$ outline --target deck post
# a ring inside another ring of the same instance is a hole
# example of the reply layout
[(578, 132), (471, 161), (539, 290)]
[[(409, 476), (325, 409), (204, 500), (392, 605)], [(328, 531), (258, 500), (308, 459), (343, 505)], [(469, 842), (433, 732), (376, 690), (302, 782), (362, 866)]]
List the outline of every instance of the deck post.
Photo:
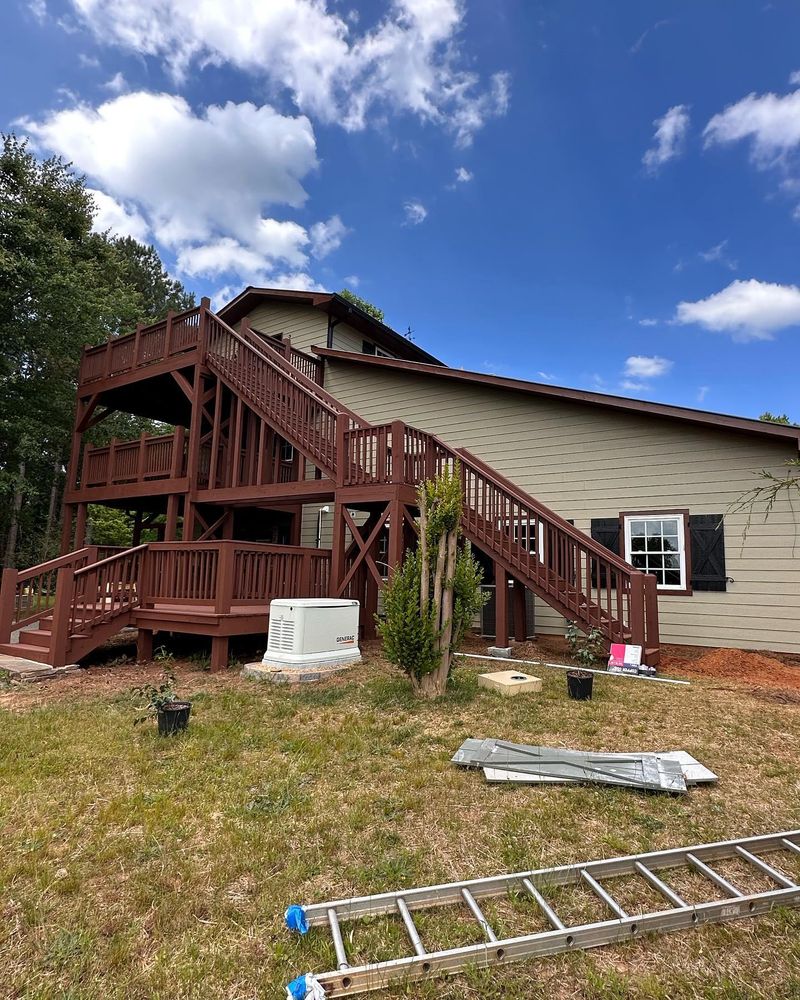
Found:
[(349, 424), (349, 419), (347, 415), (341, 412), (336, 416), (336, 456), (335, 460), (337, 485), (343, 486), (349, 477), (349, 472), (347, 468), (349, 464), (349, 455), (346, 454), (345, 443), (345, 433)]
[(14, 568), (3, 568), (0, 585), (0, 642), (7, 643), (11, 641), (16, 604), (16, 592), (18, 580), (18, 570)]
[(137, 661), (148, 661), (152, 660), (153, 652), (153, 642), (154, 634), (152, 630), (139, 628), (137, 634)]
[(50, 651), (50, 661), (52, 666), (57, 667), (65, 666), (67, 662), (67, 652), (69, 636), (69, 627), (75, 595), (74, 578), (74, 570), (68, 566), (57, 570), (56, 595), (53, 609), (51, 642)]
[(405, 531), (405, 519), (403, 513), (404, 506), (400, 498), (395, 498), (390, 503), (388, 560), (390, 571), (399, 567), (402, 563), (404, 555)]
[(177, 494), (170, 494), (167, 499), (166, 521), (164, 533), (164, 541), (171, 542), (177, 540), (177, 525), (180, 496)]
[(527, 638), (527, 616), (526, 611), (525, 588), (523, 584), (515, 578), (513, 582), (513, 608), (514, 634), (517, 642), (524, 642)]
[[(644, 580), (645, 612), (645, 640), (642, 649), (650, 649), (659, 650), (660, 646), (657, 583), (656, 577), (651, 574), (646, 574)], [(655, 653), (656, 658), (661, 654)], [(651, 653), (651, 660), (655, 659)], [(651, 665), (657, 665), (654, 661)]]
[(641, 645), (644, 650), (646, 644), (645, 625), (645, 573), (633, 573), (630, 578), (630, 597), (629, 614), (630, 618), (629, 625), (631, 636), (630, 641), (631, 645)]
[(85, 501), (77, 504), (77, 515), (75, 531), (74, 545), (75, 551), (85, 546), (87, 518), (87, 511), (88, 505)]
[(216, 585), (215, 610), (216, 614), (225, 614), (230, 613), (234, 587), (234, 569), (235, 545), (229, 542), (222, 542), (219, 546)]
[(509, 646), (508, 619), (508, 579), (505, 569), (501, 567), (499, 563), (495, 562), (495, 613), (496, 625), (495, 646), (502, 648)]
[(229, 659), (229, 637), (226, 635), (213, 635), (211, 641), (212, 645), (211, 652), (211, 672), (223, 670), (227, 667)]
[(341, 597), (341, 585), (345, 575), (345, 523), (343, 511), (343, 504), (337, 499), (334, 506), (334, 513), (332, 525), (332, 545), (330, 583), (330, 597)]

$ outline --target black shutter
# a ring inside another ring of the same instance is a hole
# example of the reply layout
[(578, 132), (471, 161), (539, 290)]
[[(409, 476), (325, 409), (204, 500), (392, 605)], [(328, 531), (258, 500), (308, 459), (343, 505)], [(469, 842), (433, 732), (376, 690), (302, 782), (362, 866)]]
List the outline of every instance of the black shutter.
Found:
[[(590, 533), (592, 538), (616, 555), (620, 555), (620, 522), (618, 518), (591, 518)], [(605, 587), (607, 583), (605, 567), (601, 570), (599, 582), (594, 562), (592, 562), (592, 587)]]
[(689, 516), (689, 529), (691, 552), (691, 586), (694, 591), (726, 591), (727, 585), (725, 555), (723, 514), (705, 514)]

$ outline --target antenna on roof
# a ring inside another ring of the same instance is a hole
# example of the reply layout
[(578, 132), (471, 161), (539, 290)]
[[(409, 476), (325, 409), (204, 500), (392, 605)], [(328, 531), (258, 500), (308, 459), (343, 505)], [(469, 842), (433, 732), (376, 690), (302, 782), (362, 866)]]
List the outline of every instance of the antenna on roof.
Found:
[(411, 325), (409, 323), (405, 337), (410, 341), (414, 341), (413, 332)]

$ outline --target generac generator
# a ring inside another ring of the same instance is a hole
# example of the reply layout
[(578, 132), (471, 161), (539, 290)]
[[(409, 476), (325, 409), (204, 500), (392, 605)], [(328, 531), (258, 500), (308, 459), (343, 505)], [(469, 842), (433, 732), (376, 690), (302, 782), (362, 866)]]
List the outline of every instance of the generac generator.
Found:
[(279, 667), (320, 665), (340, 665), (361, 659), (358, 641), (359, 615), (359, 602), (354, 600), (318, 598), (276, 599), (270, 605), (268, 645), (262, 661), (265, 665)]

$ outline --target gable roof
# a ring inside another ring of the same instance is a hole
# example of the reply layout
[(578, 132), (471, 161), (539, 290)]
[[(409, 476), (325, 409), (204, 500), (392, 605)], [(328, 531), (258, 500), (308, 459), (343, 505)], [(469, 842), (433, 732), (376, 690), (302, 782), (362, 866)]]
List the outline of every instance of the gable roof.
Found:
[(800, 447), (800, 427), (773, 423), (754, 419), (594, 392), (474, 372), (437, 365), (432, 365), (339, 351), (313, 346), (314, 353), (334, 360), (391, 369), (410, 375), (427, 375), (459, 382), (527, 393), (535, 396), (552, 398), (638, 414), (682, 421), (787, 441)]
[(266, 301), (303, 304), (318, 309), (336, 320), (345, 322), (381, 347), (402, 358), (435, 366), (442, 365), (441, 361), (337, 293), (262, 288), (248, 286), (245, 290), (216, 312), (227, 324), (234, 324), (248, 314), (258, 305)]

